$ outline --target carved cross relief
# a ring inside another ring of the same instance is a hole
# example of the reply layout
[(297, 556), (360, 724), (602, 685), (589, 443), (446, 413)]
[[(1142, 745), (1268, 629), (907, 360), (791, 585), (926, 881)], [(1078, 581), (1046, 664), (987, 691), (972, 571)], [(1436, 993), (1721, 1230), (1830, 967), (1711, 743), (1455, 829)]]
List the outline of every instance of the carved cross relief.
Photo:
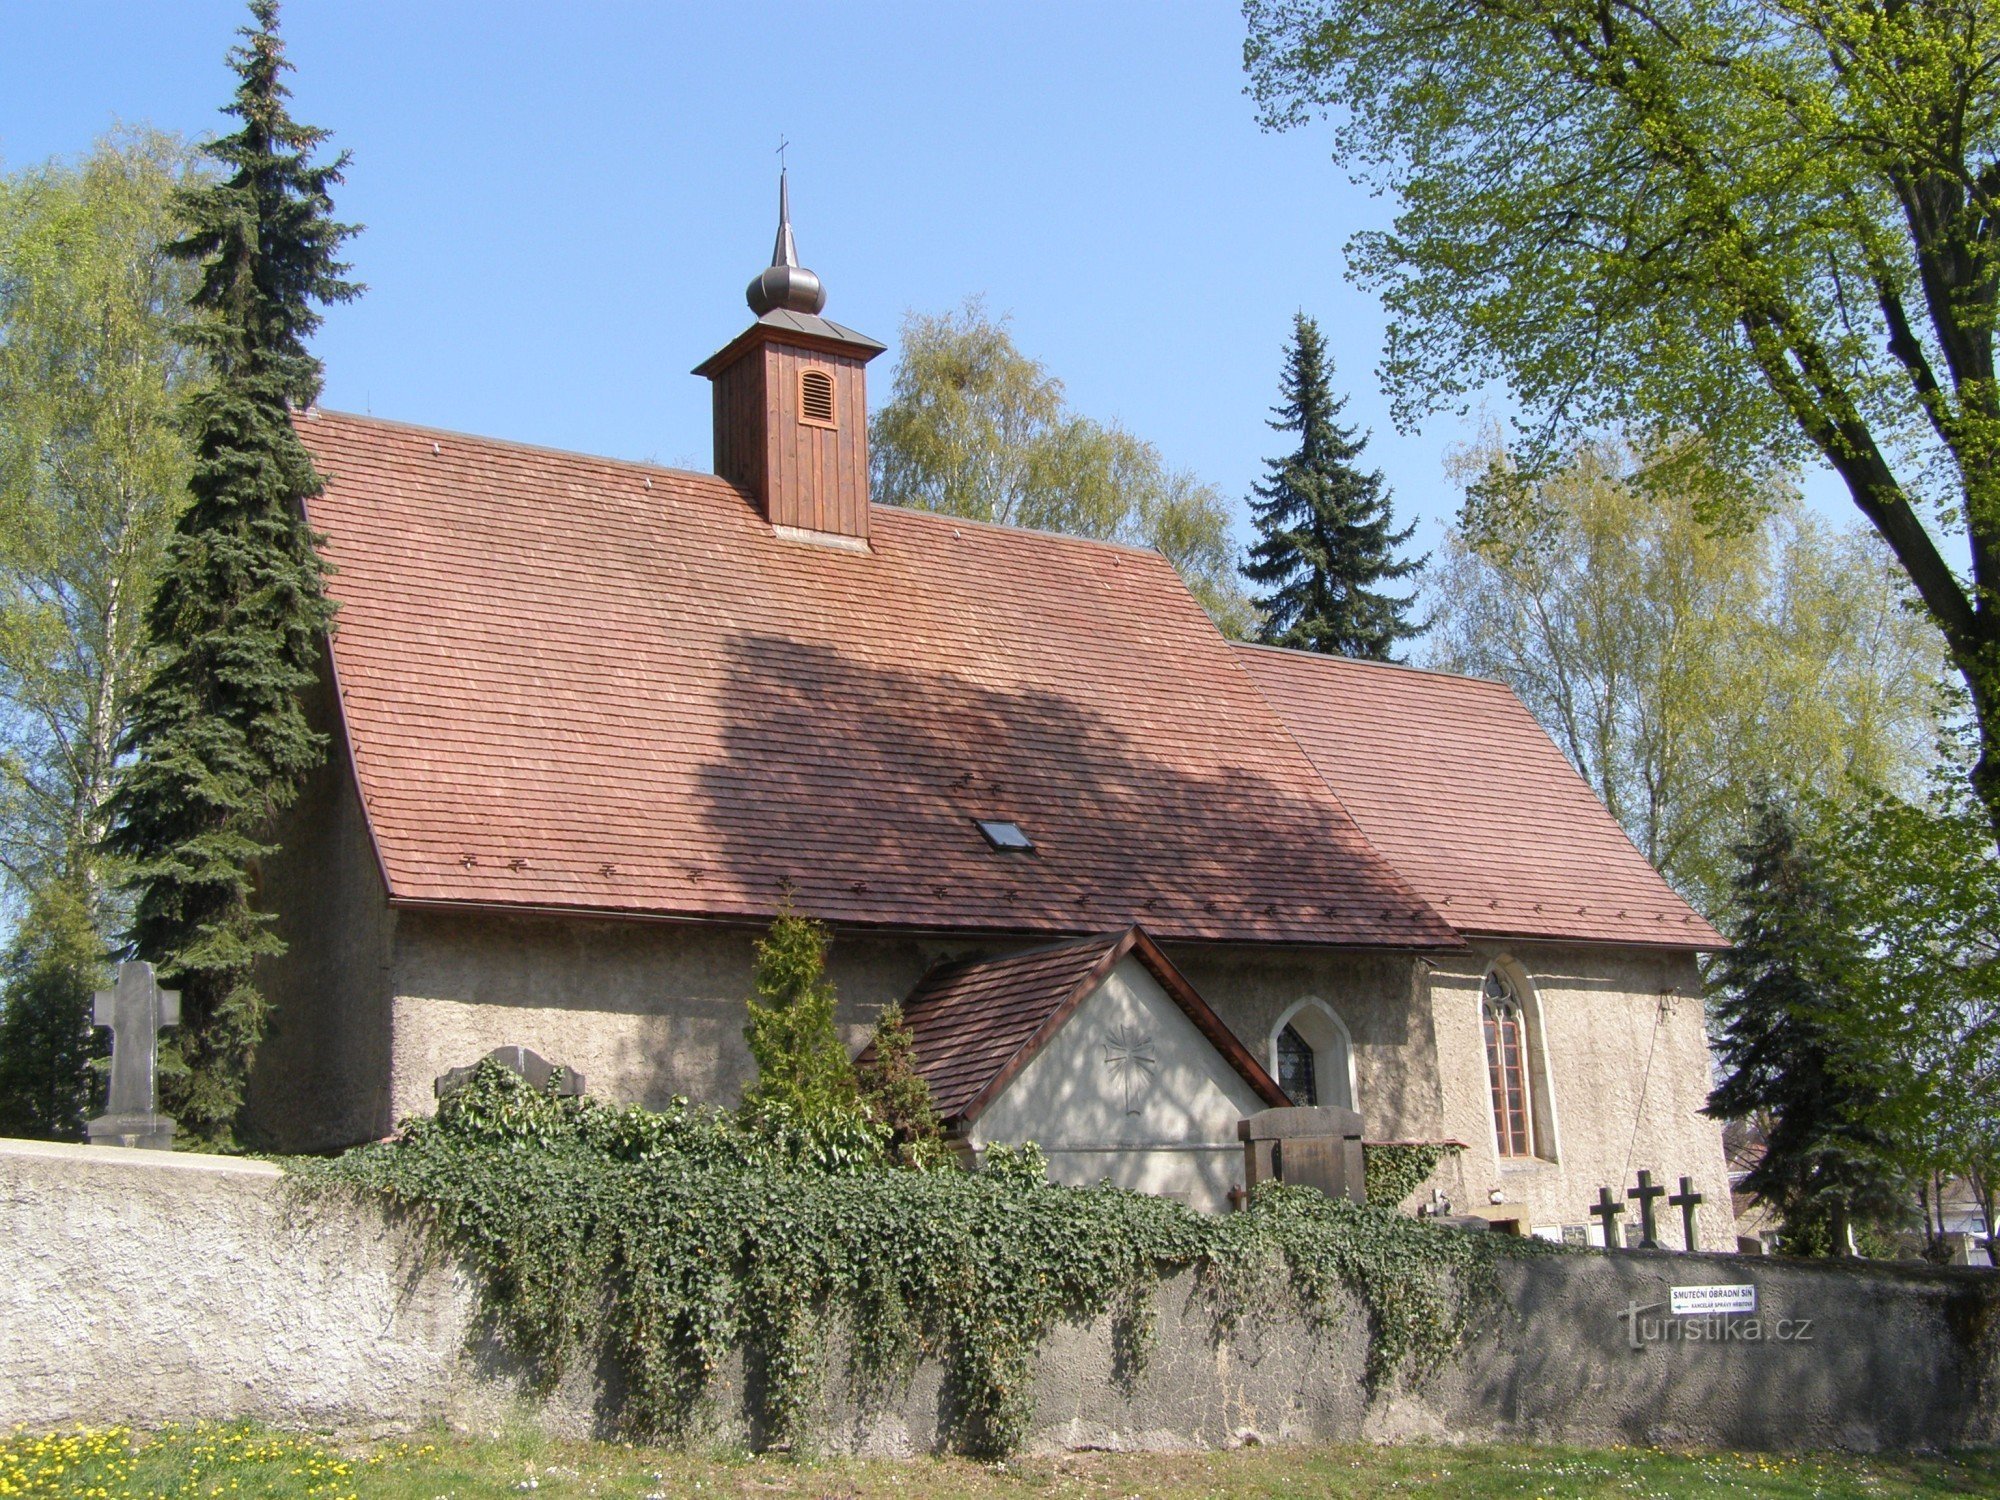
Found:
[(1125, 1114), (1139, 1114), (1146, 1094), (1157, 1073), (1159, 1065), (1151, 1034), (1142, 1034), (1137, 1028), (1120, 1025), (1109, 1029), (1104, 1040), (1105, 1065), (1114, 1087), (1122, 1092)]

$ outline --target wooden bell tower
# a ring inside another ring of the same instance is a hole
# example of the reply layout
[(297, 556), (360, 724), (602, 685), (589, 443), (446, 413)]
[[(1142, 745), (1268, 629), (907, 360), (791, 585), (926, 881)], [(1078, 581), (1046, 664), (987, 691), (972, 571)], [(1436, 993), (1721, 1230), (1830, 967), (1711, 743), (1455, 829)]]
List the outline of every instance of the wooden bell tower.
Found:
[(745, 489), (780, 535), (866, 550), (868, 534), (869, 468), (865, 366), (886, 346), (820, 316), (826, 293), (817, 275), (799, 265), (789, 218), (788, 185), (781, 173), (779, 227), (771, 265), (750, 284), (746, 296), (757, 321), (693, 372), (713, 381), (714, 472)]

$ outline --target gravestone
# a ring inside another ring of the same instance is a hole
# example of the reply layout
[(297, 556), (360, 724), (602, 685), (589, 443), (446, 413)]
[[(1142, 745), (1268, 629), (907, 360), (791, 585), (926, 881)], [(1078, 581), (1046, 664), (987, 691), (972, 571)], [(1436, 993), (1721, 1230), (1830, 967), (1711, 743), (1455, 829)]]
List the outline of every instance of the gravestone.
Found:
[(1704, 1195), (1694, 1189), (1691, 1177), (1683, 1175), (1680, 1179), (1680, 1193), (1670, 1195), (1666, 1200), (1669, 1204), (1680, 1208), (1683, 1217), (1684, 1247), (1689, 1253), (1699, 1250), (1696, 1209), (1705, 1201)]
[[(495, 1048), (480, 1061), (491, 1061), (523, 1078), (537, 1092), (549, 1092), (550, 1081), (560, 1074), (555, 1090), (558, 1095), (576, 1098), (585, 1092), (582, 1073), (549, 1062), (530, 1049), (516, 1045)], [(472, 1080), (479, 1064), (475, 1063), (449, 1070), (434, 1080), (434, 1094), (439, 1099)]]
[(1667, 1195), (1667, 1188), (1653, 1183), (1651, 1171), (1641, 1169), (1637, 1175), (1638, 1187), (1627, 1190), (1626, 1197), (1639, 1202), (1641, 1235), (1636, 1248), (1659, 1249), (1655, 1206), (1656, 1200)]
[(1600, 1220), (1606, 1249), (1622, 1248), (1615, 1222), (1616, 1218), (1625, 1212), (1624, 1205), (1615, 1200), (1609, 1187), (1600, 1187), (1599, 1197), (1596, 1203), (1589, 1206), (1588, 1212)]
[(1344, 1197), (1358, 1204), (1365, 1202), (1365, 1174), (1362, 1141), (1362, 1117), (1358, 1112), (1335, 1106), (1276, 1108), (1262, 1111), (1239, 1122), (1239, 1139), (1244, 1143), (1246, 1186), (1252, 1189), (1265, 1180), (1317, 1188), (1331, 1197)]
[(114, 988), (95, 992), (93, 1003), (93, 1026), (109, 1028), (113, 1037), (106, 1113), (87, 1122), (87, 1134), (92, 1143), (171, 1151), (177, 1122), (157, 1110), (157, 1043), (160, 1030), (180, 1023), (180, 992), (160, 989), (150, 962), (121, 962)]

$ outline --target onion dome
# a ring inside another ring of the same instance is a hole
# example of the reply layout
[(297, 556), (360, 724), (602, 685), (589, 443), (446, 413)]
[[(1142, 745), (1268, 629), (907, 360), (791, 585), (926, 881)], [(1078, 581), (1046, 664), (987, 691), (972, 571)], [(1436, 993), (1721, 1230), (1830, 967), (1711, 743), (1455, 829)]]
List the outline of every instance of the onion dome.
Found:
[(818, 314), (825, 305), (827, 294), (817, 274), (800, 266), (789, 216), (787, 176), (781, 170), (779, 223), (771, 264), (749, 284), (745, 295), (751, 310), (760, 317), (779, 309), (808, 314)]

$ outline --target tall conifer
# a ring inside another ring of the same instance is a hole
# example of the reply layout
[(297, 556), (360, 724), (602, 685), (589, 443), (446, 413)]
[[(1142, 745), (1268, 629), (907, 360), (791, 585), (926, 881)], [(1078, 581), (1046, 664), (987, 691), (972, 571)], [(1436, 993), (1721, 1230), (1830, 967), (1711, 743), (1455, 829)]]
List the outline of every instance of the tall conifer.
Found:
[(1422, 629), (1407, 618), (1414, 596), (1386, 593), (1379, 587), (1417, 574), (1425, 559), (1399, 560), (1395, 554), (1415, 528), (1393, 531), (1390, 506), (1380, 472), (1364, 473), (1355, 466), (1368, 439), (1337, 421), (1348, 399), (1333, 397), (1324, 343), (1315, 321), (1300, 312), (1287, 351), (1273, 429), (1300, 434), (1296, 452), (1267, 461), (1268, 477), (1254, 486), (1250, 507), (1261, 537), (1251, 549), (1244, 575), (1265, 590), (1254, 599), (1263, 616), (1261, 639), (1268, 644), (1387, 661), (1396, 645)]
[(206, 148), (224, 172), (181, 193), (178, 209), (189, 232), (171, 249), (201, 267), (195, 334), (211, 363), (215, 381), (192, 399), (186, 414), (196, 458), (189, 493), (147, 621), (157, 664), (136, 705), (127, 747), (135, 758), (116, 792), (111, 846), (133, 862), (136, 905), (129, 940), (182, 994), (182, 1025), (162, 1045), (163, 1104), (195, 1141), (227, 1145), (265, 1022), (266, 1003), (252, 981), (253, 963), (284, 948), (252, 904), (255, 862), (271, 851), (270, 825), (324, 753), (324, 738), (307, 723), (301, 694), (314, 679), (332, 610), (322, 590), (323, 570), (302, 506), (322, 485), (290, 419), (318, 395), (322, 370), (305, 345), (321, 318), (315, 307), (356, 296), (337, 251), (355, 228), (332, 221), (330, 197), (348, 158), (313, 164), (328, 134), (289, 117), (276, 0), (251, 0), (252, 24), (229, 59), (240, 80), (228, 112), (240, 128)]
[(1857, 968), (1864, 959), (1833, 883), (1786, 808), (1765, 794), (1754, 808), (1752, 836), (1739, 848), (1734, 945), (1718, 961), (1712, 1010), (1718, 1059), (1726, 1073), (1711, 1094), (1706, 1111), (1717, 1118), (1755, 1121), (1764, 1125), (1766, 1152), (1745, 1178), (1745, 1187), (1781, 1215), (1784, 1246), (1790, 1253), (1846, 1253), (1849, 1224), (1898, 1217), (1905, 1201), (1881, 1151), (1884, 1143), (1867, 1125), (1869, 1099), (1863, 1059), (1840, 1023), (1841, 1008), (1854, 1005)]

